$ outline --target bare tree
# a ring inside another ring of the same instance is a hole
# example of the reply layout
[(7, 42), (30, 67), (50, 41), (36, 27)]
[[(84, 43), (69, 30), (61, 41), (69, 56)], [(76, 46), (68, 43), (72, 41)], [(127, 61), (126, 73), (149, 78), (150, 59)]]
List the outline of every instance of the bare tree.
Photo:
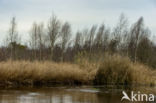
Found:
[(99, 29), (98, 31), (94, 42), (98, 49), (98, 50), (102, 47), (103, 37), (105, 30), (105, 26), (106, 25), (102, 24)]
[(141, 36), (143, 36), (144, 32), (143, 34), (144, 30), (143, 17), (142, 17), (132, 26), (131, 30), (130, 34), (131, 33), (130, 41), (129, 46), (131, 49), (131, 51), (130, 49), (131, 53), (134, 58), (134, 62), (138, 61), (137, 60), (137, 52), (138, 46)]
[(45, 47), (45, 39), (44, 26), (42, 22), (39, 26), (38, 24), (37, 31), (38, 36), (37, 34), (39, 46), (40, 56), (40, 61), (42, 59), (42, 55), (43, 47)]
[(11, 51), (11, 59), (13, 58), (13, 54), (15, 51), (15, 47), (14, 49), (13, 44), (18, 42), (19, 40), (18, 32), (17, 31), (17, 27), (16, 18), (14, 17), (11, 19), (9, 31), (7, 38), (7, 41), (10, 47)]
[(33, 51), (32, 50), (33, 55), (35, 58), (36, 60), (37, 55), (36, 51), (38, 46), (38, 26), (36, 22), (34, 22), (32, 26), (32, 28), (30, 32), (30, 45)]
[(52, 15), (52, 16), (49, 21), (48, 24), (48, 35), (50, 43), (51, 53), (51, 60), (53, 56), (53, 51), (54, 45), (59, 36), (60, 26), (60, 22), (55, 15)]
[(80, 48), (82, 41), (83, 43), (82, 38), (82, 33), (78, 31), (76, 34), (76, 35), (74, 43), (74, 47), (76, 50)]
[(117, 49), (121, 49), (123, 45), (121, 44), (126, 44), (123, 42), (126, 42), (128, 31), (128, 20), (124, 14), (121, 14), (119, 18), (119, 21), (117, 25), (114, 29), (113, 34), (114, 38), (113, 38), (117, 43), (116, 47), (117, 45)]
[(104, 51), (107, 50), (108, 46), (109, 39), (110, 33), (110, 28), (105, 28), (105, 29), (102, 39), (102, 44)]
[(84, 44), (84, 46), (88, 46), (89, 44), (88, 45), (89, 38), (88, 34), (89, 30), (86, 28), (82, 30), (82, 36)]
[(62, 50), (62, 59), (61, 59), (63, 62), (63, 55), (65, 51), (67, 45), (70, 39), (71, 35), (71, 27), (69, 23), (67, 22), (65, 22), (62, 27), (61, 32), (61, 36), (62, 44), (61, 42)]
[(91, 29), (90, 30), (89, 35), (88, 33), (88, 37), (89, 41), (88, 39), (89, 48), (90, 54), (92, 50), (92, 44), (93, 46), (94, 42), (96, 31), (97, 26), (93, 25)]

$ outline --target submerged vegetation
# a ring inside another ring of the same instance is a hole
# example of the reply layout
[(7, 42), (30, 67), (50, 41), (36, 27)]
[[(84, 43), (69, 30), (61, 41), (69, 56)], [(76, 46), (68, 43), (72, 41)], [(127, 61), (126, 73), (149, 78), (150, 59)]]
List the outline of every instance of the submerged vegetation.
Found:
[(123, 85), (154, 85), (156, 82), (156, 77), (154, 73), (155, 72), (156, 73), (154, 70), (150, 69), (146, 66), (137, 63), (133, 63), (127, 58), (122, 57), (117, 55), (109, 56), (107, 54), (107, 59), (100, 63), (92, 63), (87, 61), (84, 63), (80, 65), (79, 63), (74, 64), (68, 63), (60, 63), (45, 61), (32, 61), (34, 62), (26, 61), (11, 61), (1, 62), (0, 65), (0, 86), (30, 86), (51, 85), (57, 85), (55, 84), (64, 85), (103, 85), (107, 84), (108, 85), (112, 84)]

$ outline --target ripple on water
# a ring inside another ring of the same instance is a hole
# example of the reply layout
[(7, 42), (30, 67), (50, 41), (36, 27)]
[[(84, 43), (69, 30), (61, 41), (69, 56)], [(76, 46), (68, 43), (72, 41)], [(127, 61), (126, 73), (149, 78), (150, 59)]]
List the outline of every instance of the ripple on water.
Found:
[(99, 93), (101, 91), (94, 89), (65, 89), (68, 91), (75, 91), (80, 92), (93, 93)]

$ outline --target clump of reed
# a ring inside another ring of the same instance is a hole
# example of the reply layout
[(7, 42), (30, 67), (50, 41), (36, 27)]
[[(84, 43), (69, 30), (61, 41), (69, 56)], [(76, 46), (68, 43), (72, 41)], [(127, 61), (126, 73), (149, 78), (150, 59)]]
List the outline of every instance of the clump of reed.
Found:
[(155, 74), (153, 74), (154, 71), (148, 67), (142, 64), (138, 63), (132, 63), (129, 58), (120, 56), (119, 55), (115, 55), (109, 56), (111, 55), (106, 55), (105, 57), (106, 59), (100, 64), (99, 68), (95, 77), (94, 84), (99, 85), (117, 84), (127, 85), (154, 85), (155, 83), (155, 79), (154, 79), (156, 76)]

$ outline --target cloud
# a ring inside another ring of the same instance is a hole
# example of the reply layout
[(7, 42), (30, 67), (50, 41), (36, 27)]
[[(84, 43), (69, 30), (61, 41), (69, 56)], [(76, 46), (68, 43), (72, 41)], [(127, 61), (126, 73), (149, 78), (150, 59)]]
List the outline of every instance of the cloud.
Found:
[(72, 25), (74, 30), (87, 26), (90, 26), (91, 24), (95, 24), (103, 22), (111, 26), (114, 26), (118, 19), (118, 17), (123, 11), (129, 18), (131, 23), (135, 22), (142, 15), (145, 19), (146, 24), (151, 28), (152, 28), (152, 31), (156, 33), (155, 28), (156, 27), (154, 22), (152, 21), (155, 21), (156, 13), (155, 14), (156, 9), (154, 4), (156, 4), (156, 0), (0, 0), (0, 33), (8, 30), (7, 25), (9, 25), (10, 18), (13, 16), (17, 16), (18, 26), (19, 32), (28, 31), (29, 31), (30, 28), (33, 21), (37, 21), (47, 23), (48, 20), (52, 13), (53, 12), (62, 20), (64, 20), (69, 21)]

